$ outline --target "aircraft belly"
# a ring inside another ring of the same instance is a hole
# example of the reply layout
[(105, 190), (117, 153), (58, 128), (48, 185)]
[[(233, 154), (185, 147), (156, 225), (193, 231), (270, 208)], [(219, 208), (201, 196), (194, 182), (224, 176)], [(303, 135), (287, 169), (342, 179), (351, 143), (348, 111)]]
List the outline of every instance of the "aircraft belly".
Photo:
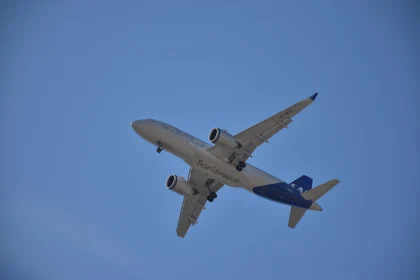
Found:
[(183, 159), (187, 158), (194, 157), (194, 154), (192, 148), (192, 144), (187, 141), (183, 138), (171, 132), (166, 130), (160, 137), (162, 138), (163, 146), (164, 150), (178, 157)]
[(208, 177), (220, 182), (226, 185), (234, 187), (242, 187), (248, 183), (246, 176), (244, 171), (238, 172), (234, 166), (227, 162), (214, 156), (214, 155), (204, 149), (194, 146), (193, 148), (194, 158), (189, 158), (184, 160), (193, 168), (195, 168)]

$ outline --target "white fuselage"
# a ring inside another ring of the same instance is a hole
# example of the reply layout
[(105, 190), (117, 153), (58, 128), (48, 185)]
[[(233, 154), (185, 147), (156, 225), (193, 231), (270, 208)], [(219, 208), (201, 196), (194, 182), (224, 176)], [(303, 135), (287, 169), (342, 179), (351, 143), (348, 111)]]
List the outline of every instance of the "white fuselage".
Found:
[(226, 161), (215, 156), (207, 150), (211, 146), (203, 141), (194, 137), (189, 134), (170, 125), (156, 120), (146, 119), (146, 120), (133, 121), (132, 125), (134, 130), (143, 138), (149, 142), (157, 146), (157, 141), (162, 142), (162, 148), (172, 154), (184, 160), (189, 166), (211, 178), (219, 182), (232, 187), (240, 187), (252, 192), (253, 187), (278, 183), (283, 181), (249, 164), (240, 172), (232, 165)]

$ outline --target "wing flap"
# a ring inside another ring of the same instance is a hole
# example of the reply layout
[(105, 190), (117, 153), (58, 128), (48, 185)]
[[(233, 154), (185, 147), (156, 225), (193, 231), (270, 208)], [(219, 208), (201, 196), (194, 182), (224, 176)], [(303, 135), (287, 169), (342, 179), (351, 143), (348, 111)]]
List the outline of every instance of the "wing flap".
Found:
[[(266, 124), (260, 127), (255, 127), (254, 130), (254, 140), (249, 144), (248, 145), (248, 150), (249, 152), (253, 151), (259, 146), (265, 142), (269, 144), (268, 140), (282, 129), (287, 128), (289, 124), (294, 120), (290, 119), (289, 119), (282, 123), (273, 123), (270, 125)], [(239, 140), (238, 141), (242, 142), (241, 139), (242, 137), (238, 135), (234, 137)]]

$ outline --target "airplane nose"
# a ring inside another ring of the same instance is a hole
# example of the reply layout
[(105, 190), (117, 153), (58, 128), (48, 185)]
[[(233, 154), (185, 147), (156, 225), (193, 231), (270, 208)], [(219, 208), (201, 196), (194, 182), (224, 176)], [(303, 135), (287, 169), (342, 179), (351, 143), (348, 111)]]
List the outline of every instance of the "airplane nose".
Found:
[(142, 134), (144, 132), (146, 124), (146, 121), (144, 120), (136, 120), (132, 122), (131, 121), (131, 125), (134, 131), (138, 133), (138, 134)]

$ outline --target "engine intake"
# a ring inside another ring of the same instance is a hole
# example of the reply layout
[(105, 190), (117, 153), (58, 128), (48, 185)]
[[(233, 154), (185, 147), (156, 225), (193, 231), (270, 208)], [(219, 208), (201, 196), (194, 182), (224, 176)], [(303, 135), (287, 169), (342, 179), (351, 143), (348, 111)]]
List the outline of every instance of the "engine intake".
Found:
[(168, 189), (173, 191), (179, 194), (184, 196), (197, 194), (197, 190), (193, 188), (193, 186), (182, 177), (178, 177), (177, 175), (171, 174), (166, 181), (166, 186)]
[(213, 128), (210, 132), (209, 137), (209, 141), (213, 143), (214, 144), (218, 143), (232, 148), (237, 148), (240, 146), (239, 144), (233, 136), (227, 132), (222, 130), (218, 128)]

